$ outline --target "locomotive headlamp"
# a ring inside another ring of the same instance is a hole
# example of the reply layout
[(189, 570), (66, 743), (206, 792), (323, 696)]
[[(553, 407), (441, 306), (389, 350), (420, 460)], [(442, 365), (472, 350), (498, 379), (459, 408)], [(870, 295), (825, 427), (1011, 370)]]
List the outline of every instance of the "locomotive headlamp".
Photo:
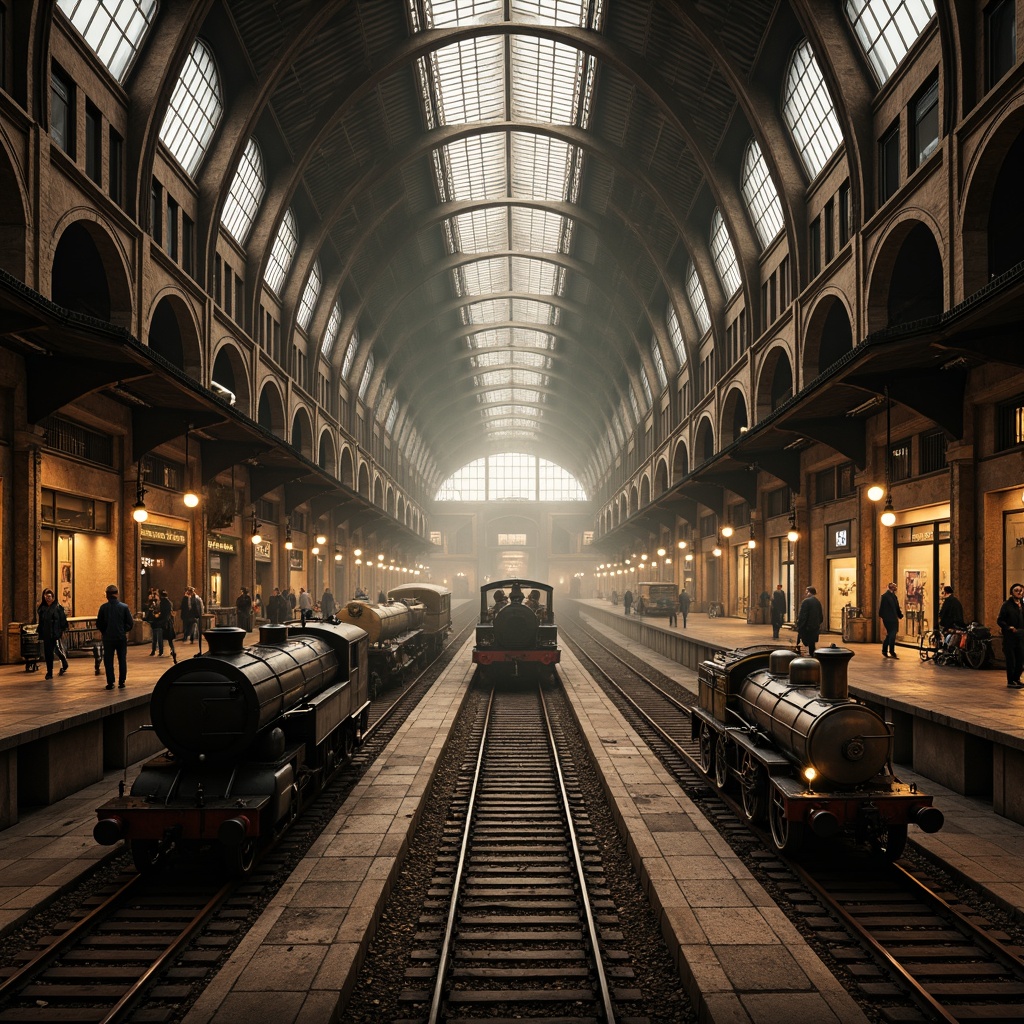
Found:
[(809, 783), (813, 783), (818, 774), (815, 768), (808, 766), (803, 771), (803, 778)]

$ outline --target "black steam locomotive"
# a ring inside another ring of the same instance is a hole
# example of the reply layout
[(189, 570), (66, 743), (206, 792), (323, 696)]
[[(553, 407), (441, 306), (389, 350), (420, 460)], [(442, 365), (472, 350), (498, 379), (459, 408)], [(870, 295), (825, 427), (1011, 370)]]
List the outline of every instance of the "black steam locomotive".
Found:
[(305, 627), (276, 625), (261, 627), (259, 644), (243, 647), (245, 631), (231, 627), (206, 631), (209, 652), (177, 663), (156, 682), (150, 705), (153, 728), (168, 750), (147, 762), (127, 795), (121, 795), (98, 808), (94, 839), (105, 846), (128, 840), (136, 866), (145, 872), (173, 849), (190, 850), (218, 846), (230, 871), (244, 873), (252, 867), (256, 850), (297, 813), (307, 787), (317, 788), (335, 767), (350, 760), (367, 725), (368, 644), (366, 631), (350, 625), (310, 622)]
[(932, 805), (932, 798), (897, 780), (892, 767), (893, 736), (891, 727), (871, 708), (848, 696), (847, 668), (853, 652), (834, 646), (817, 650), (815, 658), (801, 658), (792, 651), (759, 647), (738, 649), (703, 663), (698, 672), (699, 706), (692, 710), (692, 737), (699, 740), (700, 766), (720, 790), (737, 781), (746, 817), (756, 823), (768, 818), (774, 843), (781, 852), (796, 852), (808, 831), (825, 838), (845, 829), (892, 861), (902, 855), (910, 823), (931, 834), (943, 827), (943, 814)]
[(498, 677), (523, 677), (537, 678), (543, 674), (551, 674), (561, 658), (553, 612), (553, 586), (535, 581), (511, 579), (484, 584), (480, 591), (480, 616), (472, 659), (483, 674)]

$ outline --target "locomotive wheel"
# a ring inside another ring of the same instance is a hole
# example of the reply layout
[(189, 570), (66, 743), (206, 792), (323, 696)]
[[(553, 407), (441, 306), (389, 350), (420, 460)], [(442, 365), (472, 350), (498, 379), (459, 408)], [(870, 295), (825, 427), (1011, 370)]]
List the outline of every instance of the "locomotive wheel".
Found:
[(158, 845), (156, 841), (150, 840), (130, 840), (130, 850), (134, 866), (140, 874), (145, 874), (155, 869), (154, 859)]
[(247, 875), (251, 870), (255, 861), (257, 846), (257, 839), (251, 838), (235, 846), (223, 846), (223, 856), (225, 867), (230, 874), (237, 876)]
[(780, 853), (791, 854), (796, 852), (802, 844), (804, 836), (804, 823), (788, 821), (785, 817), (785, 805), (783, 796), (778, 790), (773, 788), (771, 793), (769, 813), (771, 830), (774, 845)]
[(700, 727), (699, 736), (699, 763), (702, 771), (706, 774), (711, 775), (714, 760), (714, 748), (713, 744), (714, 740), (710, 727), (706, 723), (702, 722)]
[(727, 787), (730, 777), (726, 741), (724, 735), (719, 735), (715, 745), (714, 768), (715, 785), (719, 790), (723, 790)]
[(746, 818), (754, 824), (760, 824), (764, 822), (767, 812), (766, 776), (763, 767), (750, 752), (745, 752), (743, 757), (741, 778), (740, 782), (743, 808)]
[(898, 859), (904, 851), (907, 839), (907, 824), (891, 824), (878, 829), (871, 837), (871, 846), (874, 851), (882, 856), (888, 861), (892, 862)]
[(348, 764), (352, 759), (354, 755), (356, 744), (355, 729), (353, 724), (350, 722), (343, 725), (341, 744), (342, 744), (341, 759), (343, 764)]

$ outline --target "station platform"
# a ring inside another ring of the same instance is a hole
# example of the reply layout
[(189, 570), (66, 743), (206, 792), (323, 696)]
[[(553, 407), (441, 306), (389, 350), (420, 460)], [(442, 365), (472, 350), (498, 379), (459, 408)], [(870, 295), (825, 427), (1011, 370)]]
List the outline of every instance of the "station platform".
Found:
[[(882, 658), (880, 643), (845, 643), (838, 634), (821, 634), (819, 648), (834, 643), (855, 652), (848, 671), (851, 693), (880, 712), (895, 730), (895, 761), (958, 794), (986, 801), (997, 814), (1024, 825), (1024, 690), (1008, 689), (1002, 668), (971, 670), (921, 661), (917, 646), (897, 646), (897, 660)], [(771, 626), (751, 624), (739, 619), (689, 614), (687, 629), (668, 627), (666, 618), (629, 616), (606, 600), (581, 600), (578, 605), (603, 626), (695, 672), (700, 663), (719, 651), (773, 642)], [(792, 648), (796, 640), (795, 631), (783, 628), (778, 645)]]

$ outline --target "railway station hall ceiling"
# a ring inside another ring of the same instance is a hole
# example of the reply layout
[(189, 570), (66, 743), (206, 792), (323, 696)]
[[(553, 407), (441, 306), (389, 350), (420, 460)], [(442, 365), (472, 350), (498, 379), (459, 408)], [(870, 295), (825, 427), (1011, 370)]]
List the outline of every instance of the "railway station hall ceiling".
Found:
[[(147, 94), (161, 111), (198, 39), (218, 68), (224, 108), (206, 154), (190, 173), (215, 223), (229, 223), (239, 169), (258, 144), (265, 176), (265, 196), (241, 240), (248, 264), (271, 283), (283, 223), (292, 234), (289, 276), (273, 284), (286, 306), (298, 307), (315, 273), (320, 297), (310, 331), (310, 352), (348, 380), (404, 451), (429, 452), (432, 485), (481, 455), (515, 450), (536, 454), (565, 467), (591, 493), (670, 377), (699, 357), (702, 300), (717, 311), (741, 287), (751, 305), (763, 243), (740, 194), (738, 167), (754, 138), (775, 198), (776, 234), (792, 218), (808, 181), (778, 113), (781, 81), (787, 60), (817, 14), (810, 0), (313, 0), (214, 0), (135, 3), (153, 11), (150, 37), (125, 79), (130, 98)], [(145, 51), (155, 46), (174, 73), (152, 85), (158, 67)], [(80, 5), (59, 0), (65, 14)]]

